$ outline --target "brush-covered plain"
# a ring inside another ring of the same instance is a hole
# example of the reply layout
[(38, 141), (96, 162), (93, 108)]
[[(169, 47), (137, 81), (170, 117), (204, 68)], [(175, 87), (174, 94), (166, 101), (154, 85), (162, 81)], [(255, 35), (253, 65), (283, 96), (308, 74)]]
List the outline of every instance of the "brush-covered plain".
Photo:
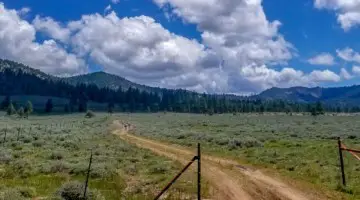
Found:
[(240, 114), (234, 115), (228, 114), (211, 116), (207, 115), (168, 113), (159, 113), (157, 114), (143, 114), (119, 115), (121, 119), (128, 121), (136, 126), (135, 134), (171, 143), (179, 144), (194, 149), (197, 142), (201, 142), (204, 151), (215, 155), (228, 157), (259, 168), (282, 177), (290, 181), (295, 180), (300, 187), (311, 188), (321, 191), (334, 198), (353, 199), (360, 199), (360, 161), (355, 159), (350, 153), (344, 152), (345, 171), (347, 180), (347, 187), (342, 187), (340, 183), (339, 157), (336, 138), (340, 136), (345, 144), (349, 147), (360, 149), (360, 116), (355, 115), (351, 116), (329, 115), (313, 117), (308, 115), (264, 114)]
[[(110, 117), (106, 114), (96, 113), (95, 117), (86, 120), (83, 114), (50, 116), (31, 116), (27, 119), (21, 119), (14, 117), (0, 117), (0, 200), (19, 200), (36, 198), (41, 199), (66, 199), (76, 200), (82, 198), (91, 149), (93, 153), (93, 159), (90, 176), (88, 198), (97, 200), (104, 199), (108, 200), (123, 199), (152, 199), (157, 192), (181, 169), (181, 165), (177, 163), (126, 143), (111, 133), (109, 126), (116, 116)], [(185, 173), (166, 195), (166, 199), (193, 199), (196, 189), (195, 170)]]

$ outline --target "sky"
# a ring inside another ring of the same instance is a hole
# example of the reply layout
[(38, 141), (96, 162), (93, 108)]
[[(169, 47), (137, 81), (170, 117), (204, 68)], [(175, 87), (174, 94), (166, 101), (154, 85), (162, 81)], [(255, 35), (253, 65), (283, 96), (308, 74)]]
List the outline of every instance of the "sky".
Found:
[(38, 0), (0, 0), (0, 58), (17, 61), (56, 76), (70, 76), (99, 71), (103, 71), (121, 76), (137, 83), (168, 88), (181, 88), (201, 92), (212, 93), (255, 94), (272, 87), (314, 86), (333, 87), (358, 84), (360, 79), (360, 0), (171, 0), (64, 0), (60, 1)]

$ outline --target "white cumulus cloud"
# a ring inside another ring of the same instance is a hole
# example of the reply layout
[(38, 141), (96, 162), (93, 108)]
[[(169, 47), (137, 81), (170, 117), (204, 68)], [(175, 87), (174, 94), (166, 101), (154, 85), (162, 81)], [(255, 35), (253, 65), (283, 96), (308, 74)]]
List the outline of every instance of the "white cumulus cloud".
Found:
[(314, 0), (314, 6), (319, 9), (326, 9), (335, 11), (337, 18), (338, 23), (340, 23), (341, 27), (346, 31), (360, 24), (360, 1), (358, 0)]
[(341, 68), (340, 73), (340, 77), (343, 79), (348, 80), (353, 78), (353, 77), (345, 68)]
[(348, 47), (347, 47), (343, 49), (340, 49), (336, 50), (338, 57), (339, 57), (345, 61), (349, 62), (353, 62), (360, 63), (360, 54), (352, 49)]
[(86, 71), (86, 67), (85, 62), (74, 54), (69, 53), (52, 39), (46, 40), (42, 43), (36, 42), (36, 30), (33, 25), (24, 20), (19, 16), (19, 12), (15, 10), (6, 9), (3, 3), (0, 3), (0, 57), (3, 58), (17, 61), (37, 68), (45, 72), (57, 75), (69, 75), (81, 73)]
[(308, 62), (313, 65), (326, 65), (331, 66), (329, 65), (334, 65), (335, 63), (334, 57), (329, 53), (322, 53), (318, 55), (317, 55), (314, 57), (309, 59)]
[(309, 76), (310, 76), (311, 80), (312, 80), (316, 82), (339, 82), (341, 79), (341, 77), (335, 73), (329, 70), (325, 70), (321, 71), (319, 70), (315, 70), (311, 72)]
[[(151, 17), (147, 16), (125, 17), (121, 18), (113, 11), (108, 8), (104, 15), (96, 13), (84, 15), (79, 19), (61, 23), (50, 17), (44, 17), (36, 16), (31, 24), (20, 17), (17, 11), (3, 9), (6, 14), (0, 16), (0, 44), (0, 55), (6, 58), (22, 62), (52, 74), (61, 75), (68, 75), (82, 73), (87, 71), (85, 59), (100, 66), (107, 72), (116, 74), (139, 83), (170, 88), (183, 88), (202, 92), (247, 94), (261, 91), (270, 87), (311, 86), (324, 82), (337, 82), (347, 74), (343, 72), (340, 76), (329, 70), (318, 70), (308, 73), (289, 67), (274, 69), (273, 65), (283, 66), (296, 55), (296, 50), (279, 32), (280, 21), (274, 21), (270, 22), (266, 17), (260, 0), (195, 0), (191, 1), (175, 0), (154, 0), (157, 5), (162, 8), (167, 7), (167, 12), (182, 19), (186, 23), (192, 23), (196, 25), (201, 34), (201, 42), (172, 33)], [(36, 32), (41, 32), (47, 35), (50, 39), (40, 43), (36, 41)], [(3, 16), (13, 16), (9, 20)], [(19, 24), (23, 26), (19, 30)]]
[(358, 75), (356, 76), (360, 76), (360, 66), (353, 66), (352, 69), (353, 74)]
[(114, 4), (116, 4), (120, 3), (120, 0), (112, 0), (110, 1)]
[(69, 30), (66, 28), (65, 28), (59, 23), (53, 20), (52, 18), (48, 17), (43, 18), (37, 15), (33, 21), (33, 25), (37, 31), (43, 32), (52, 38), (58, 40), (62, 42), (66, 42), (69, 39), (70, 35), (70, 30)]

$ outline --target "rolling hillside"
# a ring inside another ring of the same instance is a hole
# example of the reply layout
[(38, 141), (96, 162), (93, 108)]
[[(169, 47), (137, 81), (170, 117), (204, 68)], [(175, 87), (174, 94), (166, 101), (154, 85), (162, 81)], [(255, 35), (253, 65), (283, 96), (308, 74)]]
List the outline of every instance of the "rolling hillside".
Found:
[(120, 87), (125, 90), (126, 90), (131, 87), (136, 88), (142, 91), (155, 92), (160, 90), (160, 88), (156, 88), (138, 84), (130, 81), (122, 77), (111, 74), (110, 74), (103, 72), (95, 72), (93, 73), (65, 78), (61, 79), (68, 83), (73, 85), (82, 84), (87, 84), (85, 85), (93, 84), (99, 87), (100, 88), (107, 88), (116, 90)]
[(330, 104), (341, 104), (356, 105), (360, 104), (360, 85), (354, 85), (354, 86), (327, 88), (316, 87), (312, 88), (301, 87), (283, 88), (273, 88), (266, 90), (258, 95), (256, 96), (261, 99), (271, 99), (269, 100), (280, 99), (285, 100), (305, 103), (309, 103), (319, 101), (324, 102)]
[[(116, 90), (121, 87), (124, 92), (130, 88), (137, 89), (140, 91), (157, 93), (161, 95), (164, 91), (160, 88), (151, 87), (134, 83), (122, 77), (102, 72), (96, 72), (88, 74), (64, 78), (52, 76), (35, 69), (16, 62), (0, 59), (0, 79), (2, 76), (2, 87), (8, 89), (11, 88), (11, 95), (31, 95), (35, 93), (44, 96), (53, 96), (51, 88), (55, 84), (60, 82), (65, 85), (68, 84), (75, 86), (79, 84), (91, 85), (95, 85), (99, 88), (106, 88), (112, 90)], [(237, 100), (244, 99), (281, 100), (302, 103), (311, 103), (319, 101), (333, 105), (343, 105), (358, 106), (360, 103), (360, 85), (354, 85), (354, 86), (330, 88), (326, 88), (316, 87), (312, 88), (302, 87), (280, 88), (272, 88), (264, 91), (257, 95), (246, 98), (240, 96), (230, 95), (225, 95), (227, 99)], [(31, 82), (45, 83), (44, 88), (32, 88), (28, 86)], [(18, 77), (6, 78), (5, 73), (10, 72), (18, 75)], [(17, 79), (23, 78), (23, 76), (27, 76), (27, 82), (17, 83)], [(223, 97), (223, 95), (211, 95), (215, 97)], [(169, 92), (176, 92), (176, 90), (165, 90)], [(68, 95), (57, 95), (61, 97)], [(1, 92), (6, 94), (6, 91)], [(191, 94), (196, 96), (196, 93)], [(184, 90), (183, 92), (189, 92)]]

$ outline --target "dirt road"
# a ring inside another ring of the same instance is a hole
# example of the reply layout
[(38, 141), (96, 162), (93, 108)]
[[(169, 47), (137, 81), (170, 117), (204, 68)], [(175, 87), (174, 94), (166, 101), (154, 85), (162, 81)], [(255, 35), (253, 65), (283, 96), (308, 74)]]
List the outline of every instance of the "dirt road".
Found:
[[(268, 176), (262, 173), (258, 170), (249, 169), (238, 164), (237, 162), (212, 156), (202, 155), (202, 174), (204, 178), (208, 180), (213, 187), (216, 188), (217, 193), (215, 199), (234, 200), (297, 200), (324, 199), (317, 194), (313, 194), (308, 192), (304, 193), (274, 178)], [(119, 135), (120, 138), (139, 147), (148, 149), (158, 154), (180, 162), (186, 164), (195, 154), (195, 150), (193, 151), (188, 150), (179, 146), (165, 144), (157, 141), (147, 139), (129, 134), (123, 128), (119, 128), (112, 133)]]

